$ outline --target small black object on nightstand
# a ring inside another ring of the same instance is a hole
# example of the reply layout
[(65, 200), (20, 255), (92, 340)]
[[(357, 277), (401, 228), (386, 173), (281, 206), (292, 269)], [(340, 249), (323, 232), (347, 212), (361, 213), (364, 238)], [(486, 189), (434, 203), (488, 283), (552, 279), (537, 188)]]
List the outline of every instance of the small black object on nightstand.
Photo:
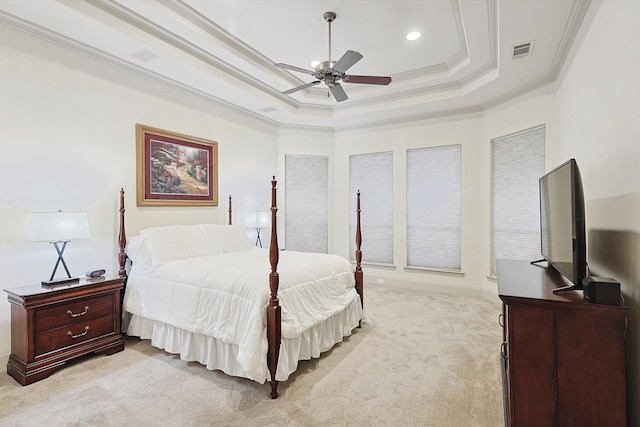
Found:
[(97, 269), (99, 270), (88, 271), (85, 275), (89, 278), (96, 278), (101, 277), (105, 274), (105, 270), (103, 269)]

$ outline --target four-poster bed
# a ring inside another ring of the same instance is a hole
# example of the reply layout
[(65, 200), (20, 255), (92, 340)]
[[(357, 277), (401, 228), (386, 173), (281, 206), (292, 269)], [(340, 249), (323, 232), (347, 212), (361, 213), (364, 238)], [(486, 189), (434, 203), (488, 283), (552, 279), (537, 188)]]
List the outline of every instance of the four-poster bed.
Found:
[[(129, 335), (152, 340), (152, 345), (180, 355), (182, 359), (199, 361), (210, 369), (219, 369), (231, 375), (249, 378), (259, 382), (270, 381), (272, 398), (278, 397), (277, 385), (297, 369), (298, 361), (317, 357), (351, 334), (352, 329), (359, 326), (362, 319), (363, 293), (363, 274), (361, 264), (360, 194), (357, 195), (355, 269), (347, 259), (334, 255), (279, 251), (277, 233), (277, 183), (274, 177), (271, 183), (271, 237), (269, 249), (252, 248), (242, 228), (232, 225), (231, 195), (229, 196), (228, 225), (169, 226), (146, 229), (128, 240), (125, 231), (124, 190), (120, 192), (119, 262), (119, 275), (125, 278), (126, 288), (123, 302), (124, 328)], [(128, 258), (133, 262), (130, 272), (124, 267)], [(268, 291), (264, 285), (269, 265)]]

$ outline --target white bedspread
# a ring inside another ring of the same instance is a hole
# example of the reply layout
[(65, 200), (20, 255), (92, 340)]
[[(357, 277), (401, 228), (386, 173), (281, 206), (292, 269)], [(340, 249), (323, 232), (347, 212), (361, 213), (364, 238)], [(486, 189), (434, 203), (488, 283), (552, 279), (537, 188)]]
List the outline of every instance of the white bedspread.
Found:
[[(233, 252), (168, 261), (158, 265), (134, 264), (128, 279), (124, 302), (124, 310), (134, 315), (161, 322), (183, 330), (212, 337), (238, 347), (237, 360), (249, 378), (261, 382), (267, 377), (266, 366), (267, 341), (266, 336), (266, 308), (269, 297), (268, 277), (270, 270), (268, 250), (255, 248), (247, 251)], [(294, 338), (343, 310), (353, 302), (356, 295), (352, 265), (344, 258), (334, 255), (281, 251), (278, 268), (280, 279), (278, 296), (282, 309), (282, 334), (284, 339)]]

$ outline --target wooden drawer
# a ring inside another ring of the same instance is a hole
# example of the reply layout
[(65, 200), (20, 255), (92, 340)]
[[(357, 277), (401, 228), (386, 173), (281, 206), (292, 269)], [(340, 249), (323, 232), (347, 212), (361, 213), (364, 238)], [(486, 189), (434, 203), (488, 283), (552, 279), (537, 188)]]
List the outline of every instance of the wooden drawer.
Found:
[(113, 313), (110, 313), (106, 316), (100, 317), (96, 319), (89, 319), (83, 322), (75, 322), (71, 325), (66, 325), (40, 333), (36, 334), (35, 347), (36, 356), (81, 343), (88, 340), (114, 332), (114, 322)]
[(11, 354), (7, 363), (7, 373), (22, 385), (27, 385), (45, 378), (64, 366), (66, 362), (89, 353), (112, 354), (124, 350), (124, 343), (120, 329), (121, 325), (121, 299), (124, 288), (123, 277), (102, 277), (93, 279), (83, 279), (58, 286), (48, 287), (38, 284), (6, 289), (11, 307)]
[(568, 285), (567, 281), (552, 267), (542, 267), (526, 261), (497, 260), (498, 293), (505, 306), (505, 334), (507, 358), (503, 362), (503, 373), (506, 377), (506, 390), (509, 398), (505, 400), (505, 418), (510, 426), (520, 427), (527, 426), (608, 426), (625, 427), (627, 413), (625, 363), (625, 338), (627, 318), (627, 307), (592, 303), (586, 300), (582, 292), (553, 293), (555, 289)]
[(52, 329), (68, 325), (69, 326), (88, 322), (99, 317), (114, 314), (114, 298), (112, 294), (108, 294), (101, 296), (95, 297), (63, 302), (49, 308), (40, 309), (35, 311), (35, 332), (38, 333)]

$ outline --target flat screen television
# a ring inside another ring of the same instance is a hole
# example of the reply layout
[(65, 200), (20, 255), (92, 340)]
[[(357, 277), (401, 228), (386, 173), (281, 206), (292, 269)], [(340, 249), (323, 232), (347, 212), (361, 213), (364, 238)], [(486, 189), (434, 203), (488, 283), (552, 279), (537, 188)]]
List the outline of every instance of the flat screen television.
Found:
[(555, 269), (570, 281), (572, 285), (556, 289), (553, 292), (576, 289), (582, 289), (582, 281), (587, 274), (585, 219), (585, 205), (581, 175), (575, 159), (571, 159), (539, 178), (540, 201), (541, 252), (544, 259)]

